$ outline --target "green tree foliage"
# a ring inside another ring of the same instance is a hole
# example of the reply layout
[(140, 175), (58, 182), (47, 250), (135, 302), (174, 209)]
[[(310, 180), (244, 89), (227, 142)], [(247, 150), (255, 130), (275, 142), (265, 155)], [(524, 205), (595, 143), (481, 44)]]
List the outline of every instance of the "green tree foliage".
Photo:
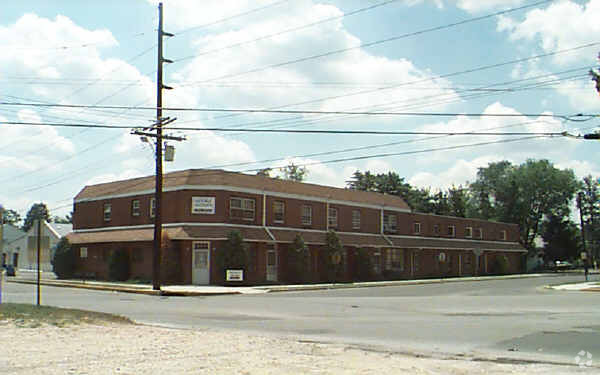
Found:
[(240, 231), (235, 230), (229, 232), (227, 241), (226, 241), (222, 250), (217, 252), (217, 264), (224, 278), (228, 269), (242, 270), (246, 271), (247, 259), (247, 246)]
[(551, 216), (544, 222), (542, 236), (545, 244), (544, 249), (545, 256), (544, 257), (546, 261), (552, 261), (578, 258), (577, 257), (580, 252), (579, 231), (576, 225), (570, 219), (560, 216)]
[(590, 174), (582, 179), (581, 189), (578, 194), (578, 201), (577, 199), (578, 208), (581, 208), (582, 219), (585, 231), (585, 238), (587, 246), (587, 250), (591, 252), (596, 258), (600, 257), (600, 185), (597, 179), (594, 179)]
[(560, 170), (556, 168), (547, 160), (530, 160), (518, 166), (514, 166), (509, 162), (492, 163), (486, 168), (480, 168), (477, 180), (471, 185), (472, 193), (477, 203), (477, 212), (479, 218), (519, 224), (521, 232), (521, 240), (525, 248), (531, 251), (534, 250), (534, 239), (541, 234), (543, 218), (554, 215), (561, 216), (568, 216), (570, 209), (569, 205), (577, 188), (577, 181), (572, 170)]
[(319, 253), (320, 257), (320, 263), (323, 267), (323, 271), (322, 276), (329, 282), (335, 282), (341, 277), (342, 267), (341, 263), (334, 263), (335, 258), (342, 255), (342, 245), (340, 240), (335, 231), (331, 230), (327, 232), (326, 237), (325, 245)]
[(310, 255), (309, 250), (304, 241), (301, 235), (297, 234), (292, 244), (288, 249), (287, 258), (288, 273), (289, 281), (293, 283), (305, 283), (310, 281)]
[(17, 211), (10, 209), (2, 209), (0, 206), (0, 210), (2, 213), (2, 223), (6, 224), (10, 224), (14, 226), (15, 226), (21, 221), (21, 217), (19, 213)]
[(129, 252), (124, 249), (118, 249), (120, 250), (113, 251), (109, 259), (109, 279), (115, 281), (125, 281), (129, 279), (130, 275), (130, 261)]
[(26, 232), (33, 226), (35, 220), (44, 220), (50, 222), (51, 220), (49, 212), (47, 207), (45, 203), (40, 202), (33, 204), (27, 213), (23, 223), (22, 230)]
[(62, 237), (59, 241), (55, 246), (53, 250), (53, 256), (51, 260), (52, 267), (55, 274), (59, 279), (65, 279), (72, 278), (74, 273), (75, 267), (75, 262), (74, 253), (70, 244), (66, 237)]
[(492, 270), (494, 274), (501, 275), (507, 274), (509, 269), (509, 263), (508, 259), (506, 255), (498, 255), (497, 257), (496, 255), (494, 262), (492, 266)]
[(72, 217), (71, 217), (68, 215), (65, 217), (56, 216), (52, 217), (52, 222), (60, 224), (68, 224), (72, 223)]
[(271, 177), (272, 168), (263, 168), (265, 169), (261, 169), (255, 174), (258, 176), (267, 177)]
[(290, 180), (299, 182), (303, 181), (308, 173), (306, 167), (297, 166), (293, 162), (286, 166), (283, 170), (283, 176), (285, 180)]

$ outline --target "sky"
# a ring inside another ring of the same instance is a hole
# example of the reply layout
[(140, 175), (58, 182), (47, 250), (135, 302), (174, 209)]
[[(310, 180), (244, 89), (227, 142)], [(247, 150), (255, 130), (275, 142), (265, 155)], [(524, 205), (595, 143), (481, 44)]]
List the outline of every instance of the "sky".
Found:
[[(571, 168), (579, 179), (587, 175), (600, 176), (600, 142), (557, 136), (448, 134), (459, 133), (551, 133), (588, 134), (598, 130), (598, 119), (591, 116), (600, 113), (600, 98), (587, 72), (599, 64), (600, 0), (225, 0), (164, 0), (163, 29), (175, 36), (164, 37), (163, 56), (174, 63), (164, 64), (163, 83), (174, 89), (163, 91), (163, 116), (178, 119), (169, 125), (167, 134), (187, 138), (183, 142), (169, 141), (176, 148), (175, 161), (165, 163), (165, 172), (193, 168), (218, 168), (252, 174), (263, 168), (274, 168), (273, 176), (290, 163), (307, 167), (307, 182), (344, 188), (355, 171), (382, 173), (393, 171), (415, 187), (442, 189), (475, 181), (478, 169), (505, 159), (517, 165), (529, 159), (548, 159), (559, 169)], [(63, 216), (71, 212), (73, 197), (86, 185), (154, 174), (154, 147), (130, 131), (155, 123), (158, 0), (24, 0), (5, 3), (0, 14), (0, 146), (0, 204), (24, 215), (34, 202), (45, 202), (53, 215)], [(258, 129), (333, 131), (343, 133), (265, 133)], [(30, 125), (39, 124), (107, 125), (115, 128), (71, 127)], [(215, 110), (282, 110), (294, 113), (224, 112)], [(348, 131), (426, 133), (443, 134), (353, 134)], [(201, 129), (237, 129), (255, 129), (243, 133)]]

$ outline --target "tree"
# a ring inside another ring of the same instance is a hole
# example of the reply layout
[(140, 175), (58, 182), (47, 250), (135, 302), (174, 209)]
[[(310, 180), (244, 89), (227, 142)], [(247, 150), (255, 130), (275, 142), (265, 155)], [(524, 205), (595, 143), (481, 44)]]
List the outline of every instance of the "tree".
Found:
[(377, 188), (377, 182), (376, 180), (377, 176), (372, 174), (368, 171), (364, 173), (357, 170), (354, 173), (350, 181), (346, 181), (347, 187), (352, 190), (369, 191), (374, 192), (378, 191)]
[(587, 246), (587, 250), (597, 259), (600, 255), (600, 246), (598, 246), (598, 242), (600, 242), (600, 183), (590, 175), (584, 177), (581, 183), (581, 188), (578, 194), (577, 204), (581, 211), (583, 226), (584, 226), (585, 238)]
[(544, 257), (546, 261), (551, 261), (571, 259), (577, 258), (579, 253), (580, 245), (577, 226), (570, 220), (561, 216), (551, 216), (544, 222), (542, 236), (545, 244), (544, 249), (545, 256)]
[(263, 168), (265, 169), (261, 169), (255, 174), (258, 176), (267, 177), (271, 177), (272, 168)]
[(230, 269), (241, 270), (246, 270), (247, 260), (247, 246), (244, 242), (242, 232), (235, 230), (228, 232), (228, 238), (224, 245), (222, 251), (217, 252), (217, 264), (222, 274), (224, 280), (226, 275), (226, 270)]
[(304, 283), (310, 281), (310, 255), (309, 250), (300, 234), (296, 234), (293, 242), (288, 249), (287, 256), (287, 262), (289, 278), (289, 281), (293, 283)]
[(60, 279), (67, 279), (73, 277), (74, 272), (75, 268), (75, 260), (73, 251), (70, 243), (66, 237), (62, 237), (59, 241), (54, 247), (53, 252), (53, 256), (51, 262), (53, 270), (56, 276)]
[(53, 216), (52, 218), (52, 222), (60, 224), (68, 224), (72, 223), (72, 222), (67, 214), (67, 217)]
[(305, 178), (308, 173), (306, 167), (297, 166), (292, 162), (287, 166), (283, 168), (283, 173), (285, 181), (286, 180), (290, 180), (300, 182), (302, 182)]
[(572, 170), (560, 170), (556, 168), (547, 160), (530, 160), (516, 167), (507, 161), (496, 163), (490, 163), (488, 167), (479, 169), (477, 179), (470, 187), (477, 205), (476, 213), (478, 218), (519, 224), (522, 243), (524, 247), (531, 251), (535, 250), (534, 241), (541, 233), (544, 218), (553, 215), (567, 217), (570, 212), (570, 204), (578, 185)]
[(325, 245), (324, 245), (320, 253), (320, 263), (323, 267), (323, 271), (322, 276), (329, 282), (335, 282), (341, 276), (342, 266), (341, 262), (342, 256), (342, 245), (340, 240), (335, 231), (329, 230), (326, 235)]
[(22, 227), (21, 229), (26, 232), (34, 225), (34, 220), (44, 220), (50, 222), (51, 220), (49, 212), (47, 206), (43, 202), (33, 204), (27, 213)]
[(21, 217), (19, 213), (17, 211), (10, 209), (6, 209), (2, 210), (0, 207), (0, 209), (2, 213), (2, 223), (6, 224), (10, 224), (14, 226), (15, 226), (21, 221)]

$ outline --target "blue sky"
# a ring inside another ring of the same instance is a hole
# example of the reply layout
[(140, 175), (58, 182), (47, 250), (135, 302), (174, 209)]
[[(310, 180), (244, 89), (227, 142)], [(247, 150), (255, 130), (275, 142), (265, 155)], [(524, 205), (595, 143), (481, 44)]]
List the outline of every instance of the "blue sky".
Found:
[[(428, 132), (552, 132), (589, 133), (598, 129), (598, 119), (576, 122), (546, 115), (598, 114), (600, 99), (586, 73), (596, 65), (600, 44), (600, 0), (559, 0), (543, 2), (527, 0), (328, 0), (251, 0), (201, 1), (165, 0), (164, 5), (164, 29), (176, 35), (165, 39), (164, 56), (176, 62), (165, 66), (164, 82), (175, 89), (163, 92), (164, 107), (252, 109), (281, 108), (303, 111), (332, 111), (445, 113), (449, 116), (405, 116), (282, 114), (234, 114), (194, 111), (165, 111), (164, 115), (179, 118), (172, 126), (190, 128), (273, 128), (315, 130), (358, 130)], [(157, 4), (155, 0), (116, 1), (24, 1), (4, 3), (0, 19), (0, 40), (5, 52), (0, 58), (1, 102), (122, 106), (126, 109), (70, 108), (0, 105), (0, 162), (2, 166), (0, 204), (24, 213), (35, 202), (45, 201), (54, 216), (69, 213), (73, 196), (86, 184), (153, 174), (153, 150), (125, 129), (89, 129), (8, 125), (1, 122), (83, 123), (139, 127), (153, 123), (154, 111), (131, 108), (155, 106)], [(219, 167), (235, 171), (284, 166), (291, 162), (308, 167), (308, 182), (343, 187), (356, 169), (376, 173), (395, 171), (413, 185), (437, 189), (474, 181), (477, 169), (495, 161), (508, 160), (516, 164), (531, 158), (547, 158), (560, 168), (572, 168), (578, 177), (600, 174), (600, 143), (560, 137), (513, 141), (515, 136), (318, 135), (314, 134), (232, 133), (206, 131), (174, 130), (169, 134), (186, 136), (188, 140), (176, 144), (176, 161), (165, 165), (166, 170)], [(464, 114), (509, 115), (513, 117), (468, 117)]]

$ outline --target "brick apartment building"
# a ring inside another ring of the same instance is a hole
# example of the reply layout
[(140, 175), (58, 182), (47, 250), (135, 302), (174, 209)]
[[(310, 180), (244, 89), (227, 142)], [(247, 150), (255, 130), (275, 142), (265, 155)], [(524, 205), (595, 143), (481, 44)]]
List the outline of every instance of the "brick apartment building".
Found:
[[(165, 282), (179, 284), (217, 284), (223, 282), (222, 272), (217, 269), (216, 254), (221, 251), (230, 232), (236, 230), (240, 232), (248, 246), (249, 264), (244, 274), (245, 283), (252, 284), (287, 282), (287, 252), (296, 235), (300, 234), (309, 248), (310, 258), (310, 281), (323, 282), (323, 268), (318, 255), (325, 242), (326, 232), (334, 230), (343, 245), (340, 282), (356, 280), (357, 249), (365, 249), (371, 261), (373, 273), (377, 279), (403, 279), (481, 275), (496, 272), (493, 266), (499, 256), (508, 261), (508, 273), (521, 271), (525, 250), (519, 243), (518, 225), (459, 218), (413, 213), (403, 199), (388, 195), (344, 189), (216, 170), (191, 170), (165, 173), (163, 203), (163, 278)], [(152, 273), (152, 251), (154, 207), (154, 177), (145, 177), (84, 187), (74, 199), (73, 232), (68, 236), (77, 254), (77, 273), (101, 279), (108, 278), (108, 259), (112, 250), (124, 249), (129, 252), (131, 278), (150, 280)]]

